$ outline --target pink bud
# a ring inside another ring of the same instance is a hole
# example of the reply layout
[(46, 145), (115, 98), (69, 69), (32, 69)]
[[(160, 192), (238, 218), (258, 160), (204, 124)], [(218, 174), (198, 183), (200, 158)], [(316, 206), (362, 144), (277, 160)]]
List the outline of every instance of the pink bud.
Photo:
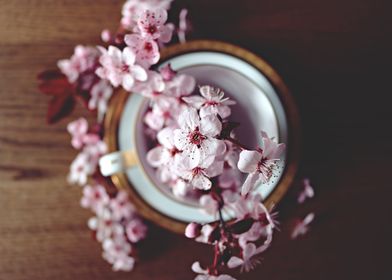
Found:
[(189, 224), (188, 224), (185, 230), (185, 236), (188, 238), (194, 238), (200, 235), (201, 227), (201, 225), (193, 222)]
[(160, 72), (162, 76), (165, 81), (170, 81), (174, 78), (177, 73), (178, 72), (174, 71), (171, 67), (171, 65), (170, 63), (160, 69)]
[(107, 43), (108, 42), (111, 40), (111, 35), (109, 30), (108, 29), (104, 29), (101, 34), (101, 37), (102, 41)]

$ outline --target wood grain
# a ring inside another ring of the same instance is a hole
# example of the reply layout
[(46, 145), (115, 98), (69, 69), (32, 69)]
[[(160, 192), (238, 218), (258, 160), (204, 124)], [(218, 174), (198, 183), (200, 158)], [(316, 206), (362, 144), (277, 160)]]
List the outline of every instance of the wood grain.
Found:
[[(391, 165), (390, 104), (386, 98), (390, 93), (390, 78), (392, 25), (390, 16), (391, 6), (390, 1), (375, 0), (284, 0), (280, 1), (234, 0), (176, 1), (173, 12), (186, 5), (190, 10), (194, 29), (193, 37), (225, 40), (245, 47), (264, 57), (276, 68), (288, 83), (299, 106), (304, 130), (304, 143), (302, 173), (311, 177), (317, 189), (317, 197), (302, 207), (297, 207), (293, 200), (294, 189), (280, 205), (281, 232), (277, 234), (274, 245), (265, 255), (262, 265), (250, 274), (240, 275), (242, 279), (392, 279), (389, 266), (392, 229), (389, 222), (392, 205), (389, 200), (392, 194), (390, 179)], [(24, 0), (12, 1), (0, 0), (0, 279), (191, 279), (190, 265), (196, 258), (206, 262), (211, 258), (209, 248), (158, 229), (141, 247), (141, 261), (133, 273), (114, 273), (102, 259), (100, 245), (92, 240), (86, 222), (91, 214), (79, 207), (80, 188), (68, 186), (65, 180), (69, 164), (75, 155), (69, 144), (69, 137), (65, 131), (66, 124), (71, 118), (53, 126), (44, 124), (48, 99), (36, 90), (36, 74), (45, 69), (53, 68), (57, 60), (69, 56), (76, 44), (98, 44), (100, 31), (106, 27), (114, 30), (120, 17), (121, 0)], [(309, 211), (315, 211), (317, 219), (309, 235), (295, 242), (289, 240), (288, 235), (296, 217), (304, 215)], [(77, 108), (73, 118), (86, 114), (81, 108)]]

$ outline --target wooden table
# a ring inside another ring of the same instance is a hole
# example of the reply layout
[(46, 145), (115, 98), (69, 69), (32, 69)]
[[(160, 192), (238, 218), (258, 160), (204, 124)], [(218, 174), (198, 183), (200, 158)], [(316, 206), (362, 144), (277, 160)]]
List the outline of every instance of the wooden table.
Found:
[[(390, 269), (392, 190), (390, 179), (391, 169), (390, 104), (385, 97), (391, 94), (391, 46), (392, 30), (390, 1), (358, 0), (299, 0), (295, 1), (221, 0), (191, 0), (175, 3), (174, 11), (185, 5), (190, 9), (194, 25), (194, 38), (210, 38), (224, 40), (241, 45), (265, 57), (282, 75), (288, 83), (299, 106), (303, 125), (303, 155), (301, 173), (311, 177), (317, 191), (317, 197), (300, 208), (295, 205), (292, 192), (280, 205), (281, 232), (277, 234), (272, 248), (265, 255), (261, 266), (250, 274), (242, 275), (241, 279), (392, 279)], [(16, 1), (0, 0), (0, 279), (191, 279), (190, 265), (196, 258), (208, 262), (211, 257), (209, 248), (164, 231), (156, 231), (142, 249), (142, 260), (132, 273), (114, 273), (102, 259), (100, 245), (91, 239), (86, 223), (91, 213), (79, 207), (81, 188), (68, 186), (65, 180), (69, 164), (76, 154), (69, 144), (69, 137), (65, 130), (69, 118), (53, 126), (46, 125), (45, 118), (48, 99), (37, 92), (35, 77), (38, 72), (53, 67), (58, 59), (69, 57), (75, 44), (98, 44), (100, 32), (105, 26), (114, 30), (120, 17), (121, 1), (115, 0), (20, 0)], [(292, 242), (288, 237), (295, 218), (303, 215), (314, 210), (317, 216), (310, 235)], [(73, 118), (86, 113), (79, 107), (74, 113)]]

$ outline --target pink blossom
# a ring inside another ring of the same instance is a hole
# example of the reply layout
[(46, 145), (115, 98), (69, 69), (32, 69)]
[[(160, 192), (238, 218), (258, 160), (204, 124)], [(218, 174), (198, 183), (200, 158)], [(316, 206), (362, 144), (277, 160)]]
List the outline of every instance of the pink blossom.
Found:
[(190, 189), (190, 185), (186, 182), (183, 180), (179, 178), (176, 178), (175, 180), (171, 182), (170, 187), (171, 185), (172, 193), (177, 197), (181, 197), (179, 198), (185, 197)]
[(204, 224), (206, 225), (203, 225), (200, 232), (200, 236), (199, 236), (195, 239), (197, 242), (204, 243), (209, 243), (209, 238), (211, 234), (214, 229), (214, 227), (208, 224)]
[(90, 93), (91, 97), (88, 104), (88, 109), (93, 110), (97, 109), (98, 121), (100, 122), (102, 121), (107, 109), (107, 105), (109, 100), (112, 95), (113, 91), (112, 87), (108, 84), (108, 82), (104, 80), (101, 80), (93, 86)]
[(131, 202), (129, 201), (128, 194), (124, 191), (119, 191), (116, 197), (110, 201), (110, 208), (112, 212), (113, 219), (119, 221), (124, 218), (125, 219), (127, 219), (134, 215), (135, 209)]
[(161, 75), (158, 73), (154, 71), (148, 71), (148, 79), (144, 82), (135, 84), (134, 89), (134, 91), (146, 97), (155, 102), (159, 102), (159, 99), (163, 97), (163, 92), (165, 88), (165, 84)]
[(195, 280), (236, 280), (236, 279), (227, 274), (215, 275), (210, 275), (208, 269), (203, 269), (201, 266), (199, 262), (194, 262), (192, 265), (192, 271), (199, 274), (200, 275), (196, 276)]
[(97, 185), (92, 186), (88, 185), (86, 185), (83, 189), (83, 196), (80, 203), (82, 207), (86, 208), (90, 208), (93, 212), (98, 213), (96, 212), (102, 211), (103, 207), (106, 207), (108, 204), (110, 199), (105, 189), (102, 185)]
[(297, 223), (294, 228), (291, 234), (291, 239), (297, 239), (299, 236), (304, 235), (309, 231), (309, 227), (310, 223), (314, 220), (315, 214), (313, 213), (309, 213), (304, 219), (298, 222)]
[(137, 34), (129, 34), (131, 35), (126, 35), (124, 39), (126, 44), (131, 48), (136, 55), (136, 63), (137, 63), (147, 69), (152, 65), (157, 63), (160, 59), (160, 55), (158, 45), (154, 40), (148, 37), (143, 37)]
[(110, 238), (103, 241), (103, 246), (102, 246), (104, 250), (103, 254), (103, 258), (111, 264), (114, 271), (129, 271), (133, 270), (135, 259), (129, 255), (132, 249), (130, 244), (126, 240), (123, 236), (122, 238), (118, 238), (112, 239)]
[(107, 239), (116, 237), (121, 238), (124, 236), (124, 227), (119, 223), (113, 220), (113, 216), (111, 212), (108, 207), (105, 207), (96, 212), (96, 216), (89, 219), (88, 222), (88, 227), (92, 230), (96, 232), (96, 236), (97, 240), (101, 242)]
[(280, 157), (283, 152), (285, 148), (285, 144), (278, 144), (270, 139), (265, 132), (262, 132), (262, 148), (254, 151), (243, 150), (240, 154), (238, 165), (238, 169), (243, 172), (249, 174), (242, 187), (241, 195), (246, 195), (260, 183), (267, 183), (270, 178), (272, 177), (277, 166), (276, 164), (280, 159)]
[(159, 39), (161, 42), (166, 43), (170, 41), (172, 36), (173, 28), (169, 25), (165, 25), (167, 18), (167, 11), (163, 9), (157, 9), (153, 11), (147, 10), (143, 12), (137, 22), (140, 32), (143, 37), (148, 38), (155, 40)]
[(179, 74), (170, 80), (166, 81), (166, 86), (165, 93), (166, 95), (180, 99), (185, 96), (189, 95), (194, 91), (196, 83), (195, 79), (191, 76), (184, 74)]
[(140, 219), (134, 218), (127, 223), (125, 231), (128, 238), (131, 242), (135, 243), (145, 238), (147, 232), (147, 228), (143, 222)]
[(193, 169), (197, 167), (200, 162), (210, 156), (215, 156), (220, 151), (224, 152), (225, 148), (224, 142), (213, 137), (218, 136), (222, 129), (222, 125), (216, 116), (210, 115), (200, 119), (196, 109), (191, 108), (186, 110), (179, 116), (178, 120), (180, 128), (174, 131), (174, 142), (177, 148), (183, 152), (183, 160), (182, 162), (187, 169)]
[(79, 185), (83, 185), (87, 183), (87, 179), (88, 175), (92, 175), (95, 172), (100, 156), (104, 154), (107, 149), (106, 144), (100, 140), (84, 146), (82, 152), (78, 154), (76, 158), (72, 163), (70, 168), (70, 172), (68, 177), (68, 181), (73, 184), (74, 183)]
[(299, 195), (297, 199), (298, 203), (302, 204), (307, 198), (311, 198), (314, 197), (314, 190), (310, 183), (309, 178), (308, 180), (307, 178), (303, 180), (303, 188)]
[(88, 132), (88, 123), (86, 119), (84, 118), (80, 118), (70, 123), (69, 123), (67, 127), (68, 132), (72, 135), (72, 139), (71, 142), (72, 146), (76, 149), (79, 149), (83, 147), (83, 145), (87, 144), (94, 144), (98, 142), (99, 140), (99, 136), (95, 134), (89, 133)]
[(122, 86), (126, 91), (131, 91), (136, 81), (147, 81), (147, 74), (143, 67), (137, 64), (135, 64), (136, 58), (134, 51), (127, 47), (122, 51), (114, 46), (109, 46), (108, 50), (100, 47), (102, 54), (99, 61), (102, 66), (97, 69), (96, 73), (100, 78), (104, 79), (109, 80), (114, 87)]
[(257, 248), (255, 244), (253, 243), (247, 243), (245, 247), (242, 252), (242, 258), (236, 257), (237, 256), (232, 256), (229, 260), (227, 264), (228, 267), (231, 268), (241, 267), (241, 272), (244, 271), (248, 272), (249, 271), (253, 269), (256, 265), (260, 263), (260, 260), (256, 257), (255, 256), (261, 253), (260, 250), (261, 247)]
[(65, 59), (58, 61), (58, 66), (62, 73), (66, 75), (70, 83), (76, 82), (79, 77), (79, 75), (86, 71), (91, 70), (97, 65), (98, 61), (99, 53), (97, 49), (93, 47), (88, 47), (80, 45), (76, 46), (73, 54), (70, 59)]
[(187, 9), (183, 9), (180, 11), (179, 18), (179, 27), (177, 32), (178, 38), (180, 43), (185, 43), (186, 41), (186, 34), (189, 28), (188, 26), (187, 17), (188, 11)]
[(86, 153), (80, 152), (75, 159), (71, 164), (70, 168), (70, 172), (68, 176), (68, 182), (72, 184), (77, 184), (81, 186), (86, 184), (88, 175), (91, 175), (94, 170), (90, 163), (88, 161), (88, 156)]
[(201, 87), (200, 88), (200, 92), (202, 96), (197, 96), (183, 97), (182, 99), (189, 104), (194, 107), (200, 110), (200, 116), (203, 117), (212, 114), (218, 115), (222, 118), (226, 118), (231, 115), (231, 110), (229, 106), (236, 104), (235, 101), (231, 100), (228, 98), (224, 98), (224, 92), (219, 89), (206, 85)]
[(178, 158), (179, 162), (177, 162), (178, 175), (184, 179), (194, 188), (202, 190), (207, 190), (211, 188), (212, 184), (210, 179), (219, 175), (222, 174), (223, 170), (224, 163), (221, 161), (214, 161), (214, 156), (209, 156), (209, 157), (202, 159), (200, 163), (195, 167), (190, 170), (187, 169), (188, 166), (186, 161), (183, 160), (183, 156)]
[(167, 127), (158, 132), (157, 139), (160, 145), (150, 150), (147, 154), (147, 160), (150, 165), (154, 167), (158, 168), (158, 173), (160, 180), (164, 183), (171, 181), (175, 181), (178, 177), (174, 169), (175, 167), (176, 158), (179, 157), (179, 152), (174, 145), (173, 141), (173, 137), (174, 129), (170, 127)]
[(199, 200), (199, 202), (202, 211), (210, 215), (211, 215), (215, 216), (218, 212), (219, 206), (218, 201), (214, 199), (211, 195), (207, 194), (206, 195), (202, 195)]
[(137, 21), (141, 14), (146, 10), (151, 10), (160, 9), (169, 10), (172, 0), (128, 0), (123, 6), (122, 13), (122, 17), (121, 22), (124, 27), (130, 30), (133, 30), (137, 23)]

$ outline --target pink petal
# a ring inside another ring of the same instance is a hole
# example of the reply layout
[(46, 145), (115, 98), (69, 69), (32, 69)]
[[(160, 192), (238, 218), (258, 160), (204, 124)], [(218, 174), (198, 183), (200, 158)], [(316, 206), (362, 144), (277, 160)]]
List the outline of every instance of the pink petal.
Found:
[(208, 190), (210, 189), (212, 184), (210, 180), (202, 174), (200, 173), (195, 176), (194, 177), (191, 184), (192, 184), (193, 187), (202, 190)]
[(260, 175), (258, 172), (254, 172), (249, 174), (246, 179), (242, 186), (241, 195), (244, 196), (247, 194), (256, 187), (257, 184), (260, 179)]
[(205, 100), (203, 97), (199, 96), (191, 96), (187, 97), (183, 97), (182, 100), (189, 104), (193, 107), (197, 109), (200, 109), (203, 104), (204, 104)]
[(195, 128), (200, 126), (200, 119), (196, 109), (192, 108), (190, 108), (186, 110), (179, 116), (179, 120), (178, 121), (181, 128), (186, 129), (194, 130), (197, 129)]
[(160, 35), (159, 39), (164, 43), (166, 43), (170, 41), (171, 40), (174, 29), (174, 26), (170, 24), (169, 24), (162, 26), (160, 29)]
[(175, 129), (177, 130), (174, 130), (174, 143), (177, 148), (182, 151), (186, 149), (188, 145), (187, 134), (187, 132), (183, 130), (179, 129)]
[(207, 270), (202, 268), (199, 262), (195, 262), (193, 263), (191, 268), (193, 272), (200, 274), (207, 274), (208, 272)]
[(221, 134), (220, 133), (222, 129), (222, 125), (218, 118), (214, 115), (209, 115), (207, 116), (202, 118), (200, 122), (200, 132), (204, 135), (213, 137), (219, 134)]
[(174, 146), (173, 139), (174, 135), (174, 131), (173, 128), (169, 127), (167, 127), (158, 132), (157, 137), (158, 142), (168, 149), (172, 149)]
[(133, 76), (131, 74), (127, 74), (123, 76), (122, 85), (125, 90), (130, 91), (131, 91), (135, 81)]
[(215, 161), (207, 168), (209, 169), (205, 170), (206, 175), (211, 178), (215, 177), (223, 173), (224, 162), (222, 161)]
[(256, 171), (257, 170), (259, 161), (262, 159), (262, 155), (258, 152), (257, 151), (253, 151), (243, 150), (240, 154), (239, 156), (238, 167), (239, 170), (245, 173), (251, 173)]
[(230, 269), (235, 268), (242, 265), (244, 262), (243, 260), (235, 256), (234, 256), (230, 258), (227, 264), (227, 265)]
[(159, 146), (152, 149), (148, 152), (146, 157), (147, 161), (151, 166), (155, 167), (159, 167), (162, 163), (162, 159), (163, 147)]
[(148, 77), (147, 74), (147, 73), (144, 68), (138, 65), (135, 65), (130, 68), (131, 73), (136, 80), (141, 81), (146, 81)]

